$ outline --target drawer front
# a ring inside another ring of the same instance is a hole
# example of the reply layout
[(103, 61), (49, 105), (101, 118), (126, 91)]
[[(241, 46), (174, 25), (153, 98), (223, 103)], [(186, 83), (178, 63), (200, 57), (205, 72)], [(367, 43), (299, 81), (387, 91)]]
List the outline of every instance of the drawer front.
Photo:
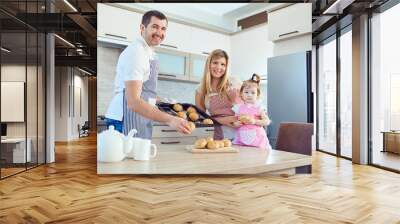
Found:
[(159, 147), (167, 147), (173, 145), (193, 145), (197, 138), (195, 137), (178, 137), (176, 138), (154, 138), (152, 139), (152, 143), (157, 145)]
[(174, 129), (168, 126), (153, 126), (153, 129), (152, 138), (164, 138), (173, 137), (171, 138), (178, 137), (195, 137), (212, 136), (213, 134), (214, 128), (212, 127), (208, 127), (196, 128), (191, 134), (185, 135), (178, 132)]

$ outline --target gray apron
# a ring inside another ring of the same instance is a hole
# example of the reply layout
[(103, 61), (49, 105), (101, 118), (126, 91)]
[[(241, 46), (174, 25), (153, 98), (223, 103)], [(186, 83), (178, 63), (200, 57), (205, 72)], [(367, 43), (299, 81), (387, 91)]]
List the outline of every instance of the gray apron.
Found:
[[(132, 111), (128, 108), (124, 89), (123, 112), (123, 132), (126, 136), (132, 128), (136, 129), (138, 131), (136, 135), (138, 137), (147, 139), (151, 139), (152, 135), (152, 128), (153, 124), (152, 120), (150, 120)], [(156, 98), (157, 79), (158, 73), (158, 60), (150, 60), (150, 72), (149, 79), (143, 83), (141, 97), (144, 101), (148, 102), (149, 98)]]

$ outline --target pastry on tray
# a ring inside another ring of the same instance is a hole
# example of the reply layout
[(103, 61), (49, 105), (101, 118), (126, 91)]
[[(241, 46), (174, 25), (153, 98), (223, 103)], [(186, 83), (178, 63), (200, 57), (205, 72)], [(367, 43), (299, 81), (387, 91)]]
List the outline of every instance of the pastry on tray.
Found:
[(212, 120), (207, 118), (208, 119), (204, 119), (203, 122), (203, 124), (208, 125), (212, 125), (213, 123), (213, 121)]
[(184, 119), (187, 119), (187, 116), (185, 112), (183, 111), (179, 111), (178, 113), (177, 111), (177, 116)]
[(173, 108), (176, 112), (179, 112), (183, 110), (183, 108), (181, 104), (175, 104), (174, 103)]
[(191, 106), (187, 108), (187, 112), (190, 113), (196, 113), (197, 112), (195, 108)]
[(197, 121), (199, 118), (199, 114), (195, 112), (191, 112), (193, 113), (189, 113), (189, 119), (193, 121)]
[(193, 131), (196, 127), (194, 123), (193, 122), (189, 122), (188, 124), (191, 131), (192, 133)]

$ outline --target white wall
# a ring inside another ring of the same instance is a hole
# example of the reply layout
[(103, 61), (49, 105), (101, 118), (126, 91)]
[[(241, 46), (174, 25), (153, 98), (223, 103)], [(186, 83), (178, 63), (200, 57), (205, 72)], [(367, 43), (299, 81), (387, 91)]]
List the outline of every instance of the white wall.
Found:
[[(81, 72), (79, 70), (68, 67), (56, 67), (55, 96), (55, 141), (69, 141), (78, 138), (78, 124), (83, 125), (88, 119), (88, 81), (87, 77), (83, 77)], [(82, 107), (82, 114), (80, 114), (79, 105)], [(80, 93), (81, 97), (78, 97)]]
[(273, 55), (276, 56), (290, 54), (299, 52), (310, 51), (312, 50), (312, 34), (308, 34), (300, 36), (299, 36), (289, 39), (287, 39), (279, 41), (275, 41), (273, 46)]
[(273, 56), (273, 43), (267, 40), (268, 34), (268, 24), (264, 24), (255, 27), (244, 30), (231, 36), (230, 73), (232, 76), (236, 76), (243, 80), (249, 79), (253, 73), (263, 75), (267, 74), (267, 58)]
[[(26, 68), (29, 75), (30, 74), (36, 73), (36, 67), (30, 66), (25, 67), (25, 65), (11, 64), (7, 65), (2, 65), (1, 70), (1, 81), (11, 81), (26, 82), (25, 78), (26, 72)], [(26, 122), (7, 122), (7, 137), (25, 137), (25, 130)], [(32, 133), (33, 124), (30, 124), (34, 119), (36, 123), (36, 114), (31, 113), (27, 113), (27, 119), (29, 123), (28, 128), (28, 138), (30, 133)], [(27, 93), (27, 104), (31, 104), (36, 98), (36, 87), (33, 93)], [(29, 85), (36, 85), (36, 80), (34, 83), (31, 79)], [(36, 108), (36, 100), (34, 105), (27, 105)], [(7, 110), (7, 108), (1, 108), (1, 110)], [(30, 108), (26, 110), (32, 111)], [(26, 90), (30, 90), (30, 88)], [(36, 129), (36, 124), (35, 127)]]

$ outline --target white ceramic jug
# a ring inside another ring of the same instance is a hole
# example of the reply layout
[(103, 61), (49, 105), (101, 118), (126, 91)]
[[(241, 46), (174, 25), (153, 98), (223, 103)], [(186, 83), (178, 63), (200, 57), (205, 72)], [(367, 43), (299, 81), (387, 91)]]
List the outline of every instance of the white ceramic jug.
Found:
[[(98, 161), (103, 162), (116, 162), (121, 161), (125, 158), (126, 154), (130, 152), (129, 149), (124, 147), (126, 138), (123, 134), (115, 130), (114, 131), (114, 126), (110, 126), (109, 129), (98, 134), (97, 143), (97, 157)], [(134, 133), (134, 131), (131, 132)]]
[(134, 156), (135, 140), (139, 139), (137, 138), (132, 137), (137, 133), (137, 131), (136, 129), (132, 129), (125, 138), (124, 141), (124, 151), (127, 157), (133, 158)]

